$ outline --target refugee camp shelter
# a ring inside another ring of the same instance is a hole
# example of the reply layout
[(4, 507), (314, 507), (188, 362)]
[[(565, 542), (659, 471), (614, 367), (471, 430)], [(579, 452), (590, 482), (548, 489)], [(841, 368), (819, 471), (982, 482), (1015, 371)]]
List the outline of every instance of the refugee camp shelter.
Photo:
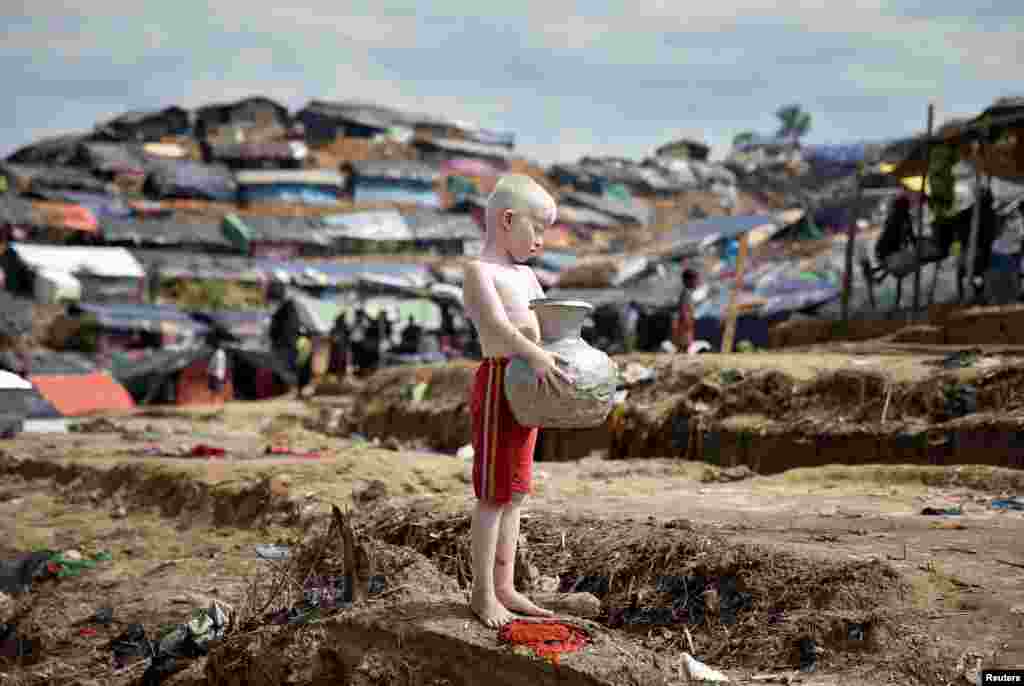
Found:
[[(74, 417), (109, 411), (128, 411), (135, 405), (127, 391), (108, 374), (97, 370), (94, 364), (83, 356), (71, 353), (33, 352), (29, 355), (27, 372), (22, 374), (30, 381), (44, 399), (52, 405), (63, 417)], [(11, 353), (5, 353), (0, 359), (0, 366), (9, 370), (17, 368), (23, 361)]]
[(222, 221), (222, 233), (235, 247), (237, 251), (249, 256), (282, 259), (289, 259), (303, 255), (325, 255), (338, 254), (339, 250), (336, 244), (335, 233), (331, 227), (325, 226), (318, 217), (253, 215), (243, 216), (229, 213)]
[(512, 152), (505, 145), (492, 145), (470, 141), (450, 138), (432, 138), (420, 137), (415, 140), (413, 144), (425, 160), (440, 164), (446, 160), (463, 158), (478, 159), (487, 163), (497, 170), (506, 171), (513, 156)]
[(282, 203), (321, 206), (330, 206), (338, 203), (344, 191), (345, 177), (337, 171), (325, 169), (307, 170), (284, 169), (280, 170), (249, 170), (237, 172), (238, 204), (245, 206), (267, 203)]
[(30, 381), (9, 371), (0, 370), (0, 439), (11, 437), (19, 433), (67, 433), (67, 421), (59, 411), (39, 393)]
[(87, 170), (68, 166), (29, 165), (25, 164), (5, 163), (2, 168), (11, 188), (22, 194), (31, 194), (48, 190), (73, 190), (106, 194), (108, 190), (108, 182), (95, 176)]
[(81, 133), (72, 133), (53, 136), (35, 141), (20, 148), (6, 158), (6, 162), (14, 164), (59, 166), (66, 164), (75, 154), (79, 143), (86, 140), (88, 136)]
[(297, 113), (296, 119), (304, 124), (307, 140), (316, 145), (323, 145), (342, 137), (361, 138), (371, 138), (397, 128), (403, 128), (411, 134), (411, 131), (397, 112), (388, 108), (361, 102), (332, 102), (313, 100)]
[(133, 141), (137, 142), (158, 141), (166, 137), (187, 134), (190, 128), (190, 119), (188, 111), (176, 106), (171, 106), (157, 111), (129, 111), (97, 126), (94, 135), (98, 138), (116, 141)]
[(203, 147), (207, 158), (203, 160), (207, 164), (218, 162), (233, 170), (284, 169), (301, 169), (308, 154), (306, 144), (300, 141), (269, 141), (265, 142), (235, 142), (217, 143)]
[(173, 305), (161, 305), (144, 303), (120, 304), (75, 303), (68, 307), (67, 316), (76, 319), (79, 326), (89, 326), (93, 339), (94, 349), (107, 352), (117, 350), (177, 347), (192, 345), (202, 340), (211, 328)]
[(244, 131), (263, 131), (288, 130), (291, 126), (292, 120), (287, 108), (274, 100), (260, 96), (253, 96), (229, 103), (216, 103), (202, 107), (195, 111), (195, 134), (198, 139), (203, 140), (215, 136), (220, 128), (232, 128)]
[(102, 222), (101, 232), (105, 245), (152, 249), (161, 248), (170, 248), (201, 253), (236, 253), (236, 247), (224, 236), (220, 223), (212, 220), (200, 221), (185, 221), (173, 216), (166, 217), (123, 219), (109, 219)]
[(280, 359), (289, 361), (290, 366), (294, 367), (296, 343), (302, 335), (308, 337), (312, 345), (312, 365), (314, 378), (321, 376), (327, 371), (331, 349), (330, 337), (338, 318), (344, 311), (343, 303), (331, 300), (314, 298), (291, 289), (272, 317), (270, 327), (270, 336), (272, 348)]
[(660, 157), (671, 157), (685, 159), (692, 159), (702, 161), (707, 161), (710, 151), (710, 146), (702, 142), (684, 138), (663, 145), (656, 149), (655, 154)]
[(37, 225), (39, 221), (36, 211), (30, 202), (11, 193), (0, 194), (0, 241), (20, 240), (27, 237), (33, 226)]
[(37, 302), (52, 303), (83, 300), (94, 302), (140, 302), (144, 299), (146, 274), (140, 265), (125, 248), (105, 247), (78, 247), (22, 243), (10, 243), (0, 260), (6, 275), (8, 290), (35, 298)]
[(33, 328), (34, 308), (32, 300), (27, 298), (18, 297), (14, 294), (0, 289), (0, 349), (12, 347), (18, 338), (31, 334)]
[(234, 398), (234, 376), (229, 362), (227, 377), (221, 391), (213, 391), (209, 385), (209, 365), (215, 349), (204, 344), (181, 348), (119, 354), (112, 357), (112, 374), (130, 393), (135, 403), (140, 405), (155, 404), (186, 405), (217, 405)]
[(460, 213), (450, 213), (424, 208), (404, 215), (395, 210), (376, 210), (321, 216), (319, 221), (332, 236), (335, 250), (338, 254), (376, 253), (380, 254), (413, 251), (447, 255), (461, 255), (466, 253), (466, 244), (482, 240), (482, 233), (472, 216)]
[(373, 161), (354, 162), (349, 165), (350, 172), (349, 183), (353, 200), (358, 203), (386, 202), (440, 207), (440, 199), (434, 187), (440, 176), (439, 166), (417, 161), (401, 160), (371, 160)]
[(152, 161), (142, 189), (147, 197), (158, 200), (172, 198), (228, 202), (232, 203), (236, 201), (237, 187), (232, 173), (226, 166), (218, 164), (205, 164), (187, 159), (162, 159)]

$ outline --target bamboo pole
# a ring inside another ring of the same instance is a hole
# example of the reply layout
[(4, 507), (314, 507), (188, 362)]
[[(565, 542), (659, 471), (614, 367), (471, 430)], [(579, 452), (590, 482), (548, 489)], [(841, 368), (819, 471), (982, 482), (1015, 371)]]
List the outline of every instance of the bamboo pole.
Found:
[(920, 303), (921, 281), (921, 241), (923, 237), (924, 221), (924, 208), (927, 197), (926, 191), (928, 178), (930, 169), (931, 149), (934, 121), (934, 104), (929, 102), (927, 117), (927, 133), (925, 141), (925, 162), (920, 193), (920, 200), (918, 208), (918, 223), (915, 244), (916, 265), (914, 279), (913, 302), (913, 316), (916, 320), (919, 311)]
[(852, 290), (855, 248), (857, 231), (858, 213), (862, 198), (862, 178), (863, 164), (858, 164), (856, 179), (855, 208), (847, 229), (847, 241), (845, 253), (845, 264), (841, 306), (841, 320), (845, 324), (849, 321), (849, 304)]
[(737, 322), (739, 307), (739, 293), (742, 286), (749, 243), (748, 238), (749, 234), (745, 232), (739, 238), (739, 245), (736, 268), (735, 284), (730, 296), (726, 320), (724, 327), (721, 354), (728, 354), (732, 352)]
[[(973, 293), (973, 283), (975, 275), (975, 262), (977, 253), (981, 211), (982, 193), (982, 179), (980, 165), (984, 152), (983, 144), (974, 166), (975, 172), (975, 203), (972, 215), (972, 221), (966, 253), (966, 273), (967, 287)], [(964, 246), (961, 246), (962, 256)]]

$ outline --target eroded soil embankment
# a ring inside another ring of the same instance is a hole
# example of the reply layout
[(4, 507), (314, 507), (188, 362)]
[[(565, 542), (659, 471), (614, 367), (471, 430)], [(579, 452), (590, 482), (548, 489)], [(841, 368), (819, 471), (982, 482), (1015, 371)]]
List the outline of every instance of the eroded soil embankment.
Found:
[(0, 476), (12, 476), (27, 479), (51, 479), (60, 493), (73, 501), (84, 498), (110, 499), (116, 494), (128, 504), (143, 508), (157, 507), (162, 516), (212, 524), (216, 526), (259, 526), (272, 523), (295, 524), (301, 522), (304, 503), (276, 487), (273, 478), (227, 485), (208, 484), (197, 480), (182, 472), (149, 464), (128, 464), (109, 467), (96, 467), (80, 462), (14, 457), (0, 450)]
[[(655, 366), (656, 381), (632, 389), (624, 404), (617, 407), (604, 425), (590, 430), (543, 430), (538, 453), (538, 460), (573, 460), (603, 450), (611, 459), (682, 456), (724, 465), (746, 464), (762, 474), (824, 464), (904, 463), (921, 464), (985, 464), (1015, 468), (1024, 467), (1024, 425), (1015, 412), (1024, 408), (1024, 365), (1001, 366), (985, 370), (937, 370), (923, 378), (900, 379), (877, 369), (833, 371), (802, 380), (776, 369), (724, 369), (685, 364), (667, 358)], [(470, 442), (470, 420), (466, 395), (474, 370), (469, 364), (384, 371), (360, 390), (344, 428), (372, 437), (422, 443), (437, 451), (453, 452)], [(412, 391), (417, 385), (422, 385), (420, 398)]]

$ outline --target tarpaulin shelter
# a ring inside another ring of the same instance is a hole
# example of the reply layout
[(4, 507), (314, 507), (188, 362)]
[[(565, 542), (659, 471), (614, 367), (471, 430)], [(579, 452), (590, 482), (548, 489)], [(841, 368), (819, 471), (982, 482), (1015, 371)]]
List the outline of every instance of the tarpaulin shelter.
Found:
[(190, 313), (194, 318), (207, 326), (220, 337), (239, 342), (269, 343), (269, 331), (272, 312), (265, 310), (218, 310), (216, 311), (197, 311)]
[(101, 222), (110, 219), (124, 219), (134, 216), (134, 210), (125, 202), (121, 196), (103, 193), (63, 190), (48, 190), (35, 194), (50, 201), (73, 204), (84, 208), (90, 212), (96, 220)]
[(119, 141), (158, 141), (164, 137), (187, 134), (190, 128), (190, 120), (188, 111), (175, 105), (163, 109), (152, 111), (140, 110), (130, 111), (97, 125), (95, 132), (95, 137)]
[(0, 240), (15, 240), (26, 235), (28, 230), (39, 224), (39, 218), (33, 206), (30, 202), (10, 193), (0, 194)]
[(237, 187), (231, 171), (223, 165), (207, 165), (187, 159), (163, 159), (152, 161), (143, 189), (146, 195), (154, 199), (171, 198), (196, 199), (214, 201), (235, 202), (237, 193)]
[(96, 325), (97, 344), (100, 349), (111, 350), (133, 347), (150, 348), (188, 344), (203, 337), (210, 331), (210, 327), (172, 305), (140, 304), (113, 304), (77, 303), (68, 307), (68, 316), (81, 320), (88, 320)]
[(664, 144), (656, 149), (655, 154), (658, 156), (671, 157), (703, 161), (707, 160), (711, 149), (708, 145), (702, 142), (684, 138)]
[(0, 438), (15, 435), (20, 432), (33, 433), (66, 433), (67, 423), (62, 414), (48, 401), (43, 397), (30, 381), (9, 371), (0, 370)]
[(131, 250), (132, 255), (143, 266), (151, 280), (158, 276), (162, 279), (205, 280), (229, 281), (243, 283), (265, 283), (270, 277), (260, 261), (246, 257), (234, 255), (207, 253), (186, 252), (159, 249), (161, 250)]
[(129, 393), (108, 374), (95, 371), (90, 373), (72, 374), (48, 374), (34, 373), (28, 378), (45, 399), (50, 403), (65, 417), (84, 416), (100, 412), (119, 411), (128, 411), (134, 408), (135, 404)]
[(33, 328), (34, 305), (31, 299), (18, 297), (12, 293), (0, 289), (0, 343), (4, 343), (6, 339), (12, 339), (30, 334)]
[(211, 221), (185, 221), (171, 217), (147, 219), (108, 219), (103, 222), (101, 231), (105, 244), (112, 245), (151, 247), (171, 247), (181, 249), (189, 249), (202, 252), (233, 252), (237, 249), (224, 235), (219, 223)]
[(303, 255), (326, 255), (339, 253), (336, 243), (336, 230), (315, 217), (249, 215), (244, 217), (230, 213), (222, 221), (221, 228), (223, 234), (239, 252), (255, 256), (286, 259)]
[(270, 141), (266, 142), (216, 143), (208, 147), (210, 159), (204, 161), (221, 163), (232, 169), (300, 169), (308, 155), (308, 149), (304, 143), (297, 141)]
[(285, 360), (297, 373), (301, 371), (297, 362), (297, 352), (296, 345), (299, 338), (305, 335), (309, 339), (312, 353), (310, 367), (313, 377), (321, 376), (329, 367), (331, 351), (330, 337), (338, 318), (345, 310), (342, 302), (312, 298), (292, 290), (272, 316), (270, 328), (270, 336), (272, 349), (281, 360)]
[(137, 404), (207, 405), (220, 403), (232, 399), (254, 400), (268, 398), (285, 392), (296, 383), (295, 374), (268, 350), (226, 344), (222, 346), (228, 358), (228, 377), (224, 388), (219, 392), (210, 391), (208, 380), (209, 365), (216, 348), (204, 345), (187, 346), (179, 349), (154, 351), (144, 355), (114, 355), (112, 374), (131, 394)]
[(604, 196), (575, 191), (567, 193), (562, 197), (562, 202), (580, 207), (591, 209), (616, 219), (623, 224), (634, 224), (647, 225), (653, 220), (652, 211), (649, 205), (637, 203), (629, 205)]
[(18, 242), (9, 244), (6, 251), (0, 259), (7, 276), (8, 289), (23, 294), (38, 294), (36, 280), (52, 274), (70, 278), (80, 284), (80, 299), (96, 302), (138, 302), (144, 298), (146, 273), (140, 265), (125, 248), (103, 247), (77, 247), (35, 244)]
[(425, 158), (440, 163), (445, 159), (458, 158), (470, 158), (482, 160), (503, 171), (508, 169), (508, 164), (513, 155), (506, 146), (490, 145), (471, 141), (448, 138), (418, 138), (413, 144)]
[(393, 127), (403, 125), (397, 112), (390, 109), (364, 103), (330, 102), (313, 100), (297, 113), (296, 119), (304, 125), (307, 138), (317, 144), (327, 143), (341, 137), (369, 138), (385, 132)]
[(106, 178), (113, 178), (121, 175), (144, 176), (149, 165), (150, 156), (146, 154), (145, 149), (142, 145), (131, 143), (88, 141), (80, 144), (73, 162), (77, 166), (91, 170), (94, 174)]
[(668, 237), (651, 246), (650, 253), (670, 257), (679, 257), (694, 255), (720, 241), (736, 238), (745, 233), (757, 232), (754, 244), (769, 238), (779, 230), (775, 217), (768, 215), (746, 215), (744, 216), (721, 216), (688, 223), (674, 229)]
[(332, 236), (343, 245), (355, 242), (364, 242), (368, 241), (397, 243), (414, 241), (415, 236), (402, 215), (397, 210), (373, 210), (371, 211), (327, 215), (320, 217), (320, 222), (331, 231)]
[(99, 223), (95, 214), (89, 209), (81, 205), (69, 202), (55, 201), (38, 201), (33, 203), (40, 226), (50, 228), (93, 234), (98, 233)]
[(75, 155), (80, 142), (86, 140), (89, 136), (79, 133), (74, 133), (50, 137), (38, 140), (17, 150), (6, 158), (8, 163), (23, 165), (46, 165), (59, 166), (68, 163)]
[(279, 170), (250, 170), (240, 171), (235, 175), (238, 188), (238, 201), (243, 206), (260, 203), (289, 203), (324, 206), (330, 206), (338, 203), (345, 187), (345, 176), (336, 171), (323, 169), (313, 170), (283, 169)]
[(621, 225), (621, 220), (599, 211), (584, 207), (576, 207), (562, 203), (558, 208), (558, 222), (565, 224), (586, 227), (606, 228)]
[(233, 378), (230, 368), (223, 388), (219, 391), (211, 390), (208, 382), (210, 361), (215, 350), (207, 346), (190, 346), (182, 348), (151, 351), (144, 355), (123, 354), (115, 355), (112, 360), (112, 374), (130, 393), (134, 401), (138, 404), (209, 405), (224, 402), (234, 397)]
[(75, 190), (100, 193), (107, 193), (107, 182), (93, 175), (89, 171), (70, 166), (48, 166), (5, 163), (3, 167), (4, 174), (18, 191), (25, 194), (30, 194), (36, 191), (55, 190)]
[(287, 108), (274, 100), (261, 96), (253, 96), (229, 103), (215, 103), (198, 108), (195, 112), (195, 136), (203, 140), (219, 127), (235, 125), (246, 125), (256, 127), (278, 127), (286, 129), (292, 125), (292, 119)]
[(372, 161), (354, 162), (349, 165), (351, 171), (350, 182), (353, 199), (357, 202), (390, 202), (440, 207), (440, 199), (433, 186), (440, 177), (439, 166), (418, 161), (398, 160), (374, 160)]

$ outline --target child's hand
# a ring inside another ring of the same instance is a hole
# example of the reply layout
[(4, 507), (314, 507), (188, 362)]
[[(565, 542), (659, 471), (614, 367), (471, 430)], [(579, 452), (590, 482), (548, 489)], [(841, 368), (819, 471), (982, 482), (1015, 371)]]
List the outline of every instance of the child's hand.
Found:
[(569, 362), (564, 356), (542, 350), (535, 358), (530, 360), (530, 365), (536, 376), (538, 388), (548, 386), (553, 387), (556, 379), (566, 383), (571, 383), (572, 379), (559, 365), (568, 366)]

